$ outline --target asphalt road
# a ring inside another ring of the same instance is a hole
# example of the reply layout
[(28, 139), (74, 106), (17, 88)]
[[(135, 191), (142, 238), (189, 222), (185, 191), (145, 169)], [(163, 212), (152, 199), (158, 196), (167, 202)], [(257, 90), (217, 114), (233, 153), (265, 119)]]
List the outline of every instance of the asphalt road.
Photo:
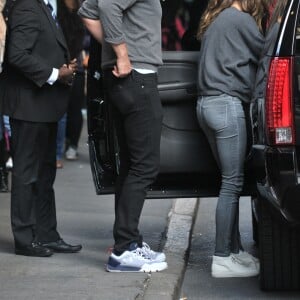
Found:
[[(212, 278), (210, 274), (212, 257), (214, 248), (214, 242), (215, 226), (214, 221), (217, 198), (201, 198), (193, 231), (191, 247), (189, 258), (181, 290), (181, 299), (188, 300), (230, 299), (234, 300), (249, 299), (300, 299), (300, 292), (264, 292), (260, 290), (258, 277), (246, 278), (234, 278), (218, 279)], [(243, 243), (245, 250), (257, 256), (257, 250), (252, 239), (251, 210), (249, 197), (242, 197), (240, 203), (240, 229)]]

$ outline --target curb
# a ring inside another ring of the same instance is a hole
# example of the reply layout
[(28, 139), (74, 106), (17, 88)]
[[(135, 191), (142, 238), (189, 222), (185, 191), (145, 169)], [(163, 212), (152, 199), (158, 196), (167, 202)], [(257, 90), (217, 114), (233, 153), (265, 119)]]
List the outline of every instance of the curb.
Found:
[(170, 300), (179, 299), (179, 295), (186, 267), (186, 260), (187, 252), (190, 246), (192, 231), (199, 203), (199, 198), (177, 198), (179, 199), (174, 199), (172, 208), (169, 214), (169, 221), (167, 231), (167, 236), (165, 245), (163, 251), (166, 255), (168, 264), (168, 269), (160, 273), (150, 274), (144, 285), (144, 289), (142, 297), (135, 298), (138, 300)]

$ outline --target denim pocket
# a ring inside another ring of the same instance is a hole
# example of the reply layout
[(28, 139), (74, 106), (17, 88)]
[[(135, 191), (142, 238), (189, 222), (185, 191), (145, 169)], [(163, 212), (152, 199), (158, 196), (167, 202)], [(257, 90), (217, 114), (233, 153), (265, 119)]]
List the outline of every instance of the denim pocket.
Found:
[(210, 104), (213, 104), (211, 105), (203, 105), (202, 108), (202, 114), (207, 126), (216, 131), (221, 130), (227, 127), (228, 121), (228, 108), (227, 104), (216, 104), (216, 102)]

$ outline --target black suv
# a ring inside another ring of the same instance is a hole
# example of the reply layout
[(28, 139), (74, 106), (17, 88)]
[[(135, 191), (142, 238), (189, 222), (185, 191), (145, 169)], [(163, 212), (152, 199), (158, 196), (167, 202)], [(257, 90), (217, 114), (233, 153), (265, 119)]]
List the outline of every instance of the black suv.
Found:
[[(253, 115), (248, 119), (257, 120), (251, 123), (254, 135), (246, 163), (246, 175), (243, 195), (251, 195), (253, 212), (253, 237), (259, 246), (259, 252), (261, 265), (260, 280), (261, 288), (267, 290), (300, 289), (300, 186), (298, 182), (298, 167), (300, 155), (300, 49), (299, 0), (288, 0), (270, 61), (270, 70), (266, 81), (267, 97), (254, 103)], [(197, 63), (200, 45), (195, 38), (195, 34), (201, 14), (207, 5), (207, 1), (191, 0), (166, 0), (161, 2), (163, 10), (162, 30), (163, 34), (162, 44), (164, 65), (159, 69), (159, 90), (164, 111), (163, 126), (161, 138), (161, 159), (160, 174), (148, 193), (148, 198), (199, 197), (218, 196), (220, 184), (220, 175), (206, 139), (198, 125), (195, 108), (197, 97)], [(88, 96), (88, 123), (90, 158), (92, 171), (97, 194), (112, 194), (119, 164), (118, 146), (109, 108), (101, 95), (101, 88), (98, 94), (92, 93)], [(101, 74), (96, 65), (90, 64), (89, 86), (99, 86), (98, 80)]]

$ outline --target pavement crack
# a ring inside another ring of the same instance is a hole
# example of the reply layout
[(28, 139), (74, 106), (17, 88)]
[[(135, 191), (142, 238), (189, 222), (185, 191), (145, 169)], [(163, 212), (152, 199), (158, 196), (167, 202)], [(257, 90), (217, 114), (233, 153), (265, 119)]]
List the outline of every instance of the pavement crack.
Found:
[(144, 298), (145, 293), (149, 285), (151, 278), (151, 274), (150, 272), (143, 282), (143, 289), (139, 294), (138, 293), (134, 299), (135, 300), (143, 300)]

